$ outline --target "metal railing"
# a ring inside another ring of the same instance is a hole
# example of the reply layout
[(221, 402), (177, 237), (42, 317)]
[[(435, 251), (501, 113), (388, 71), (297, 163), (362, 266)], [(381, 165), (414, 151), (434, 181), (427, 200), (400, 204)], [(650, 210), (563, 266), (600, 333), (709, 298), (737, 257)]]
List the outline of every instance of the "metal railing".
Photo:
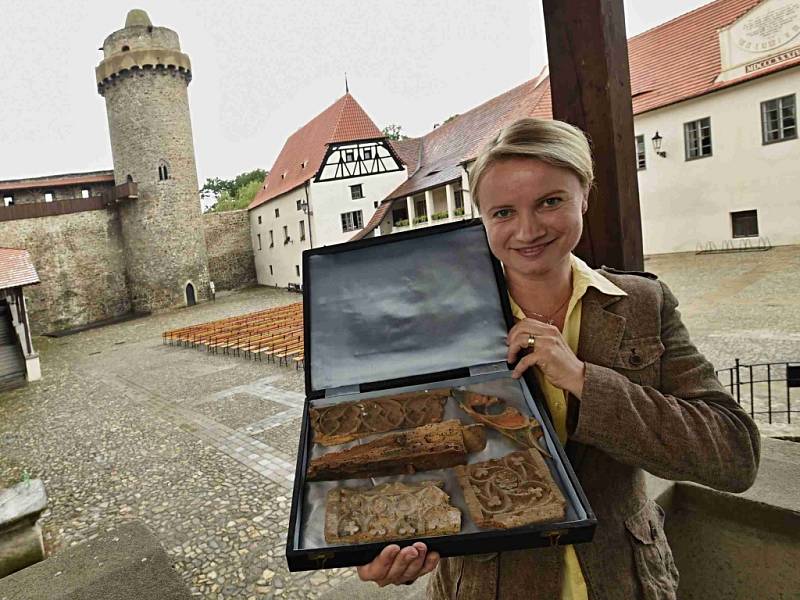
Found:
[(743, 406), (754, 419), (762, 420), (766, 418), (769, 423), (791, 423), (793, 413), (800, 413), (800, 401), (793, 394), (792, 390), (800, 387), (800, 363), (791, 361), (765, 363), (743, 364), (739, 359), (735, 359), (735, 366), (715, 371), (717, 376), (725, 387), (727, 387), (739, 405)]

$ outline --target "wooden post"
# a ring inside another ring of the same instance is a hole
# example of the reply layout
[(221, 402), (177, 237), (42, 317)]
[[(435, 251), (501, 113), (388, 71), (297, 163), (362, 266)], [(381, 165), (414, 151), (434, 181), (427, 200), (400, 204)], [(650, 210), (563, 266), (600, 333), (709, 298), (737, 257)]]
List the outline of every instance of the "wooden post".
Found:
[(594, 268), (603, 265), (626, 270), (643, 270), (643, 250), (637, 176), (635, 165), (635, 148), (629, 67), (623, 5), (623, 0), (542, 0), (545, 23), (551, 82), (553, 117), (573, 124), (586, 131), (591, 140), (594, 153), (596, 184), (590, 195), (588, 211), (584, 219), (584, 234), (575, 252)]

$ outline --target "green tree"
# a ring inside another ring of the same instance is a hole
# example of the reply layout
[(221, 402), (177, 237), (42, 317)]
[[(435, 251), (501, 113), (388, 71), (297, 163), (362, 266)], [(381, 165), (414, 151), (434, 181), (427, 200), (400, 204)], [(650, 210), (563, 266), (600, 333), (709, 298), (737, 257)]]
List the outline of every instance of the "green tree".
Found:
[(383, 128), (382, 132), (388, 139), (392, 140), (396, 140), (407, 139), (407, 136), (401, 134), (402, 126), (395, 124), (390, 124)]
[(226, 180), (218, 178), (209, 178), (200, 192), (204, 199), (215, 198), (217, 202), (206, 212), (218, 212), (242, 209), (248, 206), (260, 189), (268, 173), (262, 169), (257, 169), (252, 171), (239, 174), (232, 180)]

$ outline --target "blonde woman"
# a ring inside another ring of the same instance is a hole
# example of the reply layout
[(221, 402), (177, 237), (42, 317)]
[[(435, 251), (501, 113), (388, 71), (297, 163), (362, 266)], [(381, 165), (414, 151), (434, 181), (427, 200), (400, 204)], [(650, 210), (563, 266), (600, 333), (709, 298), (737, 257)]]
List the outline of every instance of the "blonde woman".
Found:
[(571, 253), (580, 239), (593, 176), (590, 148), (584, 133), (569, 124), (552, 120), (523, 119), (502, 130), (482, 151), (471, 170), (471, 195), (482, 216), (492, 253), (503, 263), (516, 323), (507, 336), (508, 360), (515, 363), (514, 378), (532, 368), (540, 383), (557, 432), (598, 520), (594, 542), (573, 547), (530, 550), (441, 560), (421, 543), (402, 549), (390, 544), (375, 561), (358, 568), (360, 578), (380, 585), (406, 583), (434, 569), (428, 590), (431, 599), (475, 599), (648, 600), (677, 598), (678, 574), (664, 533), (662, 509), (646, 496), (644, 471), (668, 480), (687, 480), (738, 493), (748, 488), (755, 479), (759, 458), (759, 430), (716, 379), (713, 367), (694, 347), (676, 309), (678, 302), (666, 286), (651, 275), (592, 269)]

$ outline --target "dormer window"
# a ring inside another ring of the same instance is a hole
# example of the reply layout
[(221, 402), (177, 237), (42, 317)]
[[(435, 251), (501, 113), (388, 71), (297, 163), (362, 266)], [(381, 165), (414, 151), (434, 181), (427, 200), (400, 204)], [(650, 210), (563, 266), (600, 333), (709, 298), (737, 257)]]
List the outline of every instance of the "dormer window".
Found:
[(288, 173), (285, 172), (281, 174), (281, 178), (284, 179), (286, 178), (286, 174)]
[(348, 149), (350, 150), (345, 150), (344, 155), (345, 153), (345, 161), (350, 162), (354, 161), (355, 159), (355, 151), (352, 149)]
[(164, 181), (170, 179), (168, 163), (164, 160), (161, 160), (158, 167), (158, 175), (159, 181)]
[(363, 152), (363, 156), (364, 160), (371, 160), (373, 157), (373, 149), (371, 148), (364, 148), (362, 152)]

